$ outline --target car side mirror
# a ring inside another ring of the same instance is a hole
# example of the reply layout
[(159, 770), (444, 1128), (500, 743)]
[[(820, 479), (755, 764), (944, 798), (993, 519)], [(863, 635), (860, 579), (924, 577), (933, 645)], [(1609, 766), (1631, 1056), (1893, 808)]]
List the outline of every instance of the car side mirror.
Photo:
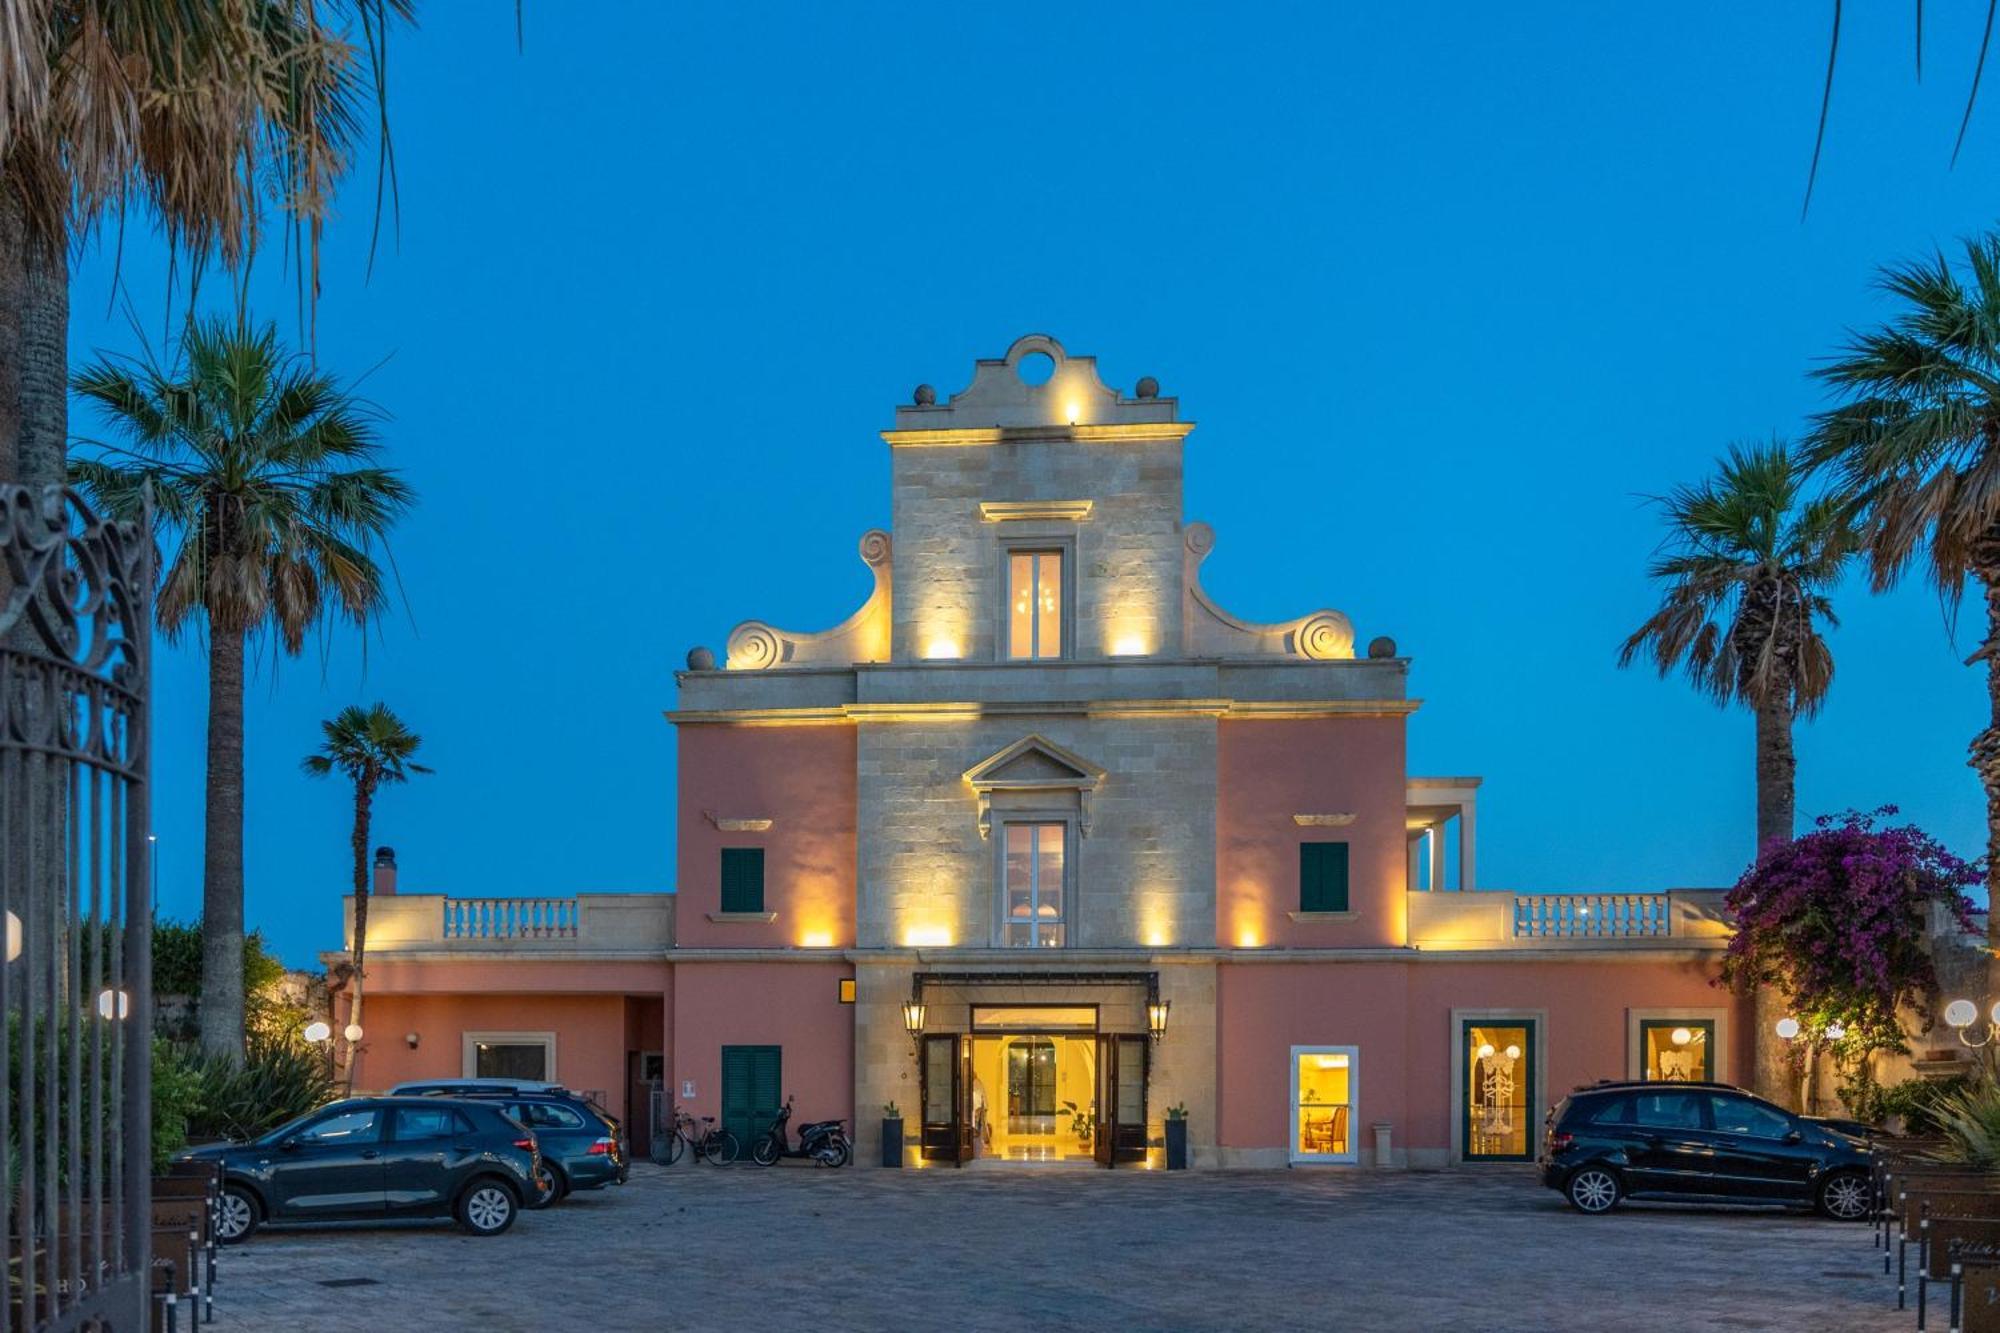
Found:
[(1793, 1129), (1784, 1136), (1783, 1141), (1788, 1144), (1796, 1144), (1803, 1141), (1803, 1135), (1801, 1131)]
[(291, 1137), (280, 1141), (278, 1145), (280, 1150), (289, 1152), (297, 1150), (300, 1146), (299, 1141), (296, 1137)]

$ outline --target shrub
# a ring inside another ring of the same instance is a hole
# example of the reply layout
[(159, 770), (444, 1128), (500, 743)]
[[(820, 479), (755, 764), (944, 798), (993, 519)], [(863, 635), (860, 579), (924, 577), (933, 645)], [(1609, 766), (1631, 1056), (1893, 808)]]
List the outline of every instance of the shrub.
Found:
[(253, 1033), (247, 1044), (245, 1060), (239, 1068), (224, 1060), (206, 1058), (187, 1047), (183, 1056), (196, 1068), (200, 1092), (188, 1118), (189, 1132), (198, 1137), (221, 1137), (239, 1141), (255, 1138), (323, 1104), (334, 1092), (324, 1053), (291, 1037)]
[(1938, 1129), (1943, 1132), (1947, 1142), (1935, 1155), (1940, 1159), (1989, 1169), (2000, 1168), (2000, 1088), (1990, 1076), (1971, 1081), (1959, 1090), (1945, 1094), (1937, 1100), (1934, 1113)]
[(1960, 1075), (1944, 1080), (1912, 1079), (1883, 1090), (1879, 1097), (1877, 1122), (1892, 1116), (1902, 1116), (1907, 1132), (1913, 1134), (1931, 1134), (1939, 1131), (1938, 1108), (1943, 1098), (1965, 1091), (1972, 1081), (1966, 1076)]
[(155, 1171), (163, 1169), (173, 1154), (187, 1144), (189, 1119), (199, 1103), (201, 1082), (199, 1073), (169, 1041), (155, 1036), (152, 1043), (151, 1080), (152, 1157)]

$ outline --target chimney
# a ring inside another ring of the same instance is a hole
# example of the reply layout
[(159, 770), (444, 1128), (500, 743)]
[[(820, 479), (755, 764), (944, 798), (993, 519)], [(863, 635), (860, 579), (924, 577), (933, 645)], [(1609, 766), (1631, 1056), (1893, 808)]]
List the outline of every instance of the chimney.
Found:
[(376, 849), (374, 860), (372, 893), (376, 895), (394, 895), (397, 891), (397, 865), (394, 848), (387, 846), (381, 846)]

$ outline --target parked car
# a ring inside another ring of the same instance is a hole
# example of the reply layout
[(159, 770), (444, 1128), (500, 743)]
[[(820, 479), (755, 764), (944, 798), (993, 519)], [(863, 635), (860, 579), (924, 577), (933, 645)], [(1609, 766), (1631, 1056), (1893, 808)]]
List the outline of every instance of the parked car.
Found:
[(1869, 1212), (1872, 1151), (1864, 1140), (1779, 1107), (1727, 1083), (1616, 1082), (1578, 1088), (1550, 1110), (1539, 1164), (1544, 1185), (1562, 1192), (1574, 1207), (1587, 1214), (1607, 1213), (1624, 1197), (1808, 1206), (1838, 1220), (1859, 1220)]
[(563, 1198), (571, 1189), (593, 1189), (628, 1180), (631, 1161), (620, 1122), (596, 1101), (556, 1083), (496, 1078), (414, 1080), (396, 1085), (394, 1095), (439, 1095), (499, 1102), (515, 1120), (532, 1130), (540, 1143), (547, 1180), (546, 1188), (526, 1202), (530, 1208), (545, 1207)]
[(538, 1195), (542, 1170), (536, 1138), (494, 1102), (391, 1096), (345, 1099), (316, 1110), (248, 1143), (207, 1145), (182, 1151), (176, 1160), (222, 1160), (226, 1172), (217, 1238), (226, 1243), (241, 1242), (266, 1222), (374, 1219), (409, 1216), (452, 1216), (473, 1235), (493, 1236), (508, 1230), (524, 1202)]

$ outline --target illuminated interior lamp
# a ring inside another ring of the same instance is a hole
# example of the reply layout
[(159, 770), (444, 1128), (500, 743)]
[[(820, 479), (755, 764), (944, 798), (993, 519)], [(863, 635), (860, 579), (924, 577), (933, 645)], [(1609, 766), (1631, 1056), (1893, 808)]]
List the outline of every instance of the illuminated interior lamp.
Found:
[(1517, 1045), (1510, 1044), (1505, 1050), (1505, 1054), (1509, 1060), (1519, 1060), (1521, 1053), (1521, 1048)]
[(1774, 1030), (1777, 1036), (1786, 1041), (1794, 1040), (1800, 1034), (1801, 1025), (1797, 1019), (1790, 1016), (1786, 1016), (1777, 1021), (1774, 1026)]
[(1495, 1047), (1490, 1043), (1484, 1043), (1478, 1049), (1477, 1054), (1480, 1059), (1490, 1059), (1495, 1053)]
[(1670, 1034), (1670, 1041), (1676, 1046), (1687, 1046), (1693, 1039), (1692, 1031), (1686, 1027), (1676, 1027)]

